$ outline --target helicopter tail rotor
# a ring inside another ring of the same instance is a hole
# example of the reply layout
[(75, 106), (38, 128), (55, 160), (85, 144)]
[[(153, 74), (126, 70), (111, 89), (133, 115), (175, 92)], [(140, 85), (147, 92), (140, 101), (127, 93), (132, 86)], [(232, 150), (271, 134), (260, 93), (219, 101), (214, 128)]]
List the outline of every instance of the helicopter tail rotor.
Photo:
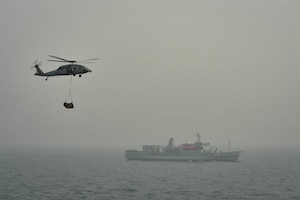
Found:
[(32, 63), (35, 64), (31, 66), (31, 68), (32, 70), (36, 68), (36, 66), (40, 66), (42, 64), (41, 61), (36, 60)]
[(36, 71), (35, 75), (40, 75), (40, 76), (44, 75), (44, 73), (39, 67), (41, 66), (42, 62), (37, 60), (34, 61), (34, 66), (31, 67), (33, 70), (35, 67)]

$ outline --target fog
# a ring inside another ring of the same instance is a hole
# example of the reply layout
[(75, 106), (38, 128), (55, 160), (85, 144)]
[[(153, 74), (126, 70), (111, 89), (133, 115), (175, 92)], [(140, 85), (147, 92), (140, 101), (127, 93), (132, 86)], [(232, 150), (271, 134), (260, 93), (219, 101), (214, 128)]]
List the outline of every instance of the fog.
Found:
[[(196, 140), (195, 132), (201, 133), (201, 139), (221, 149), (226, 149), (229, 140), (232, 150), (243, 150), (247, 148), (297, 148), (299, 144), (300, 94), (299, 90), (300, 56), (299, 1), (256, 0), (252, 1), (229, 0), (225, 1), (191, 1), (166, 0), (160, 1), (121, 0), (85, 1), (68, 0), (60, 1), (12, 1), (6, 0), (0, 2), (1, 45), (0, 100), (1, 115), (0, 124), (0, 146), (12, 148), (30, 147), (53, 148), (103, 148), (107, 147), (123, 149), (138, 148), (145, 144), (167, 144), (169, 138), (174, 137), (177, 144)], [(72, 93), (75, 109), (64, 109), (63, 104), (68, 93), (70, 77), (53, 77), (45, 81), (43, 77), (34, 76), (35, 71), (31, 69), (34, 60), (42, 61), (41, 69), (46, 72), (58, 68), (61, 63), (47, 62), (47, 55), (53, 55), (73, 60), (79, 60), (97, 57), (101, 59), (95, 63), (85, 65), (93, 71), (80, 77), (73, 77)]]

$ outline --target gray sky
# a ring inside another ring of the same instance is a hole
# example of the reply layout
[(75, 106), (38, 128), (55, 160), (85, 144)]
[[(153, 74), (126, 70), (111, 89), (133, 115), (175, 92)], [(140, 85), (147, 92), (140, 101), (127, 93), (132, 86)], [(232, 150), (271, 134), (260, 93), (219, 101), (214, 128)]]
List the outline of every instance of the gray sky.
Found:
[[(119, 145), (124, 148), (146, 144), (166, 144), (169, 137), (174, 137), (176, 145), (197, 138), (192, 134), (199, 130), (203, 139), (220, 148), (225, 147), (230, 139), (233, 148), (256, 147), (266, 146), (297, 147), (300, 139), (300, 95), (299, 91), (300, 57), (299, 23), (300, 19), (300, 1), (284, 0), (253, 0), (249, 1), (231, 0), (184, 1), (172, 0), (142, 1), (138, 0), (66, 1), (57, 0), (45, 1), (36, 0), (18, 1), (5, 0), (0, 2), (0, 25), (1, 57), (0, 89), (1, 97), (0, 146), (18, 147), (22, 146), (39, 147), (102, 147)], [(45, 81), (43, 77), (33, 76), (35, 71), (30, 69), (36, 59), (42, 61), (42, 70), (49, 71), (57, 68), (60, 64), (47, 62), (47, 55), (54, 55), (68, 59), (78, 60), (98, 57), (102, 59), (96, 63), (87, 65), (93, 72), (73, 79), (73, 99), (76, 109), (68, 110), (62, 106), (68, 92), (69, 77), (55, 77)]]

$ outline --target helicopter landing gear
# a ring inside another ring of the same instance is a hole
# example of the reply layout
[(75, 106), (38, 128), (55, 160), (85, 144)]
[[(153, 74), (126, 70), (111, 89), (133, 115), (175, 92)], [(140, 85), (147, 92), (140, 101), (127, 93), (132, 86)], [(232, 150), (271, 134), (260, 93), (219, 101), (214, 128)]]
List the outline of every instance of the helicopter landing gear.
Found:
[(83, 75), (79, 74), (79, 78), (80, 77)]
[(44, 80), (47, 81), (49, 77), (48, 77)]

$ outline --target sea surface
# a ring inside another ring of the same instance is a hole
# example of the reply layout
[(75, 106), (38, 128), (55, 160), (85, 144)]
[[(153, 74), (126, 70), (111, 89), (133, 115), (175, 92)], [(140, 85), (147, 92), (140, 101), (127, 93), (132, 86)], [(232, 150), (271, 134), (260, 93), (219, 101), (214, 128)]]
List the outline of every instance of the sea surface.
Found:
[(205, 200), (226, 199), (234, 200), (257, 199), (267, 200), (300, 199), (300, 153), (295, 151), (270, 151), (242, 152), (239, 162), (177, 162), (155, 161), (126, 161), (122, 151), (111, 153), (107, 152), (81, 153), (69, 153), (57, 151), (53, 152), (24, 152), (20, 153), (0, 152), (0, 199), (6, 200), (15, 199), (29, 200), (64, 199), (148, 199), (181, 199), (201, 199)]

